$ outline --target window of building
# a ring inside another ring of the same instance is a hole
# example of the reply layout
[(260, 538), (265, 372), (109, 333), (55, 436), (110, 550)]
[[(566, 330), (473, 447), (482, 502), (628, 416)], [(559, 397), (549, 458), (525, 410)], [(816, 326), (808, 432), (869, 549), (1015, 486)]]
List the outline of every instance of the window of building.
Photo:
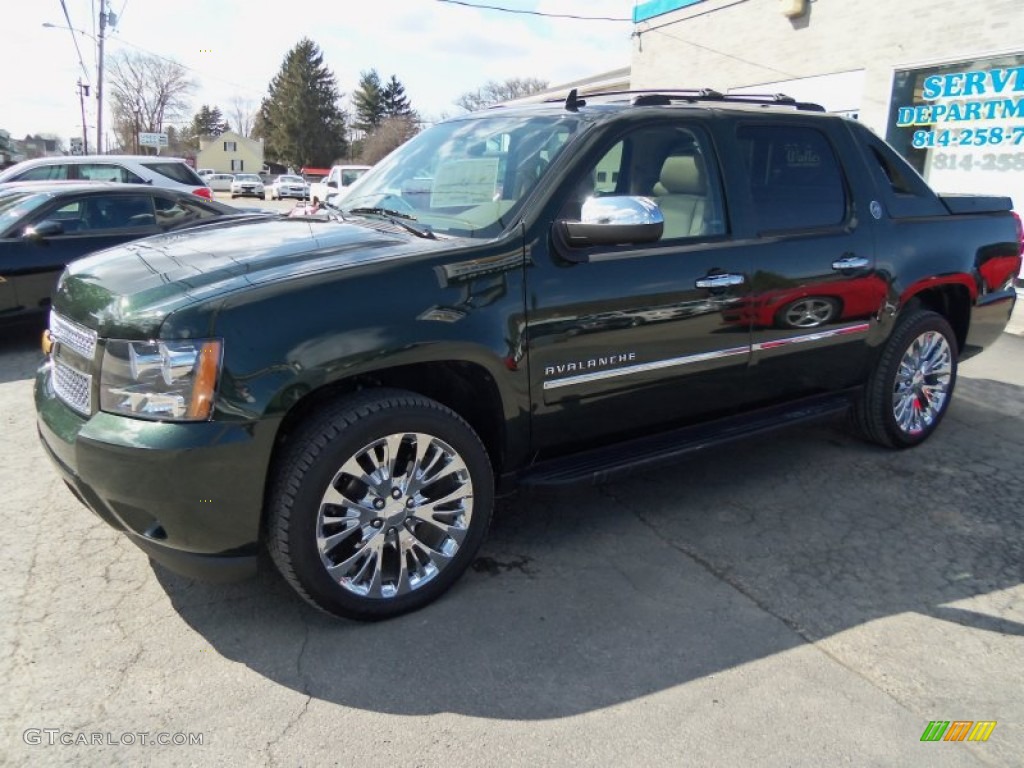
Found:
[(741, 147), (758, 231), (803, 229), (840, 225), (846, 218), (847, 206), (846, 185), (835, 154), (824, 134), (814, 128), (780, 125), (748, 125), (738, 128), (738, 137)]
[(223, 141), (224, 152), (237, 152), (237, 142), (233, 141)]
[(236, 160), (232, 159), (231, 162), (231, 171), (244, 171), (244, 160)]

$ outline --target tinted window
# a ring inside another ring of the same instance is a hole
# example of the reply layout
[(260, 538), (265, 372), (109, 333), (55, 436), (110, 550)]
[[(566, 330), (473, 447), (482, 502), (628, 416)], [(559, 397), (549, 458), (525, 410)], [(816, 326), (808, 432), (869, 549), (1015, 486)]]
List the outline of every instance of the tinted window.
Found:
[(817, 129), (791, 126), (743, 126), (738, 131), (758, 231), (800, 229), (837, 225), (845, 220), (847, 206), (844, 180), (835, 154), (824, 134)]
[(68, 178), (68, 166), (64, 164), (55, 164), (53, 165), (45, 165), (30, 169), (18, 175), (15, 180), (20, 181), (37, 181), (64, 180)]
[(182, 162), (143, 162), (142, 166), (165, 177), (183, 184), (191, 186), (205, 186), (204, 182), (189, 166)]
[(107, 181), (125, 183), (145, 183), (138, 175), (121, 166), (112, 164), (95, 163), (93, 164), (81, 164), (76, 166), (79, 179), (86, 180)]
[(218, 216), (216, 212), (199, 204), (188, 201), (155, 197), (155, 212), (157, 224), (165, 229), (185, 223)]
[(125, 195), (109, 196), (97, 195), (83, 200), (83, 219), (91, 230), (149, 227), (155, 226), (155, 220), (152, 197), (145, 195)]

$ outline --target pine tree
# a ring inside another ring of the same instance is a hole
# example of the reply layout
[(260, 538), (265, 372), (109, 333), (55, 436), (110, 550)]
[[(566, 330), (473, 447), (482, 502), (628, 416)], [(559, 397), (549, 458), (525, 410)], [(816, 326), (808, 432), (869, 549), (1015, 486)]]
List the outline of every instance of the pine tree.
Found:
[(221, 110), (216, 106), (211, 107), (207, 105), (202, 105), (198, 112), (194, 115), (191, 127), (191, 133), (197, 137), (206, 136), (217, 136), (224, 132), (227, 128)]
[(409, 99), (405, 96), (405, 89), (396, 76), (392, 75), (388, 83), (383, 87), (382, 94), (383, 116), (387, 118), (412, 116), (413, 112)]
[(352, 95), (356, 113), (354, 127), (365, 132), (369, 132), (378, 127), (385, 116), (383, 96), (384, 94), (379, 75), (374, 68), (361, 73), (359, 85)]
[(253, 135), (264, 137), (266, 157), (296, 168), (306, 166), (329, 166), (347, 150), (345, 116), (338, 105), (340, 97), (333, 73), (324, 65), (322, 52), (312, 40), (304, 38), (287, 54), (277, 75), (273, 78), (256, 119)]

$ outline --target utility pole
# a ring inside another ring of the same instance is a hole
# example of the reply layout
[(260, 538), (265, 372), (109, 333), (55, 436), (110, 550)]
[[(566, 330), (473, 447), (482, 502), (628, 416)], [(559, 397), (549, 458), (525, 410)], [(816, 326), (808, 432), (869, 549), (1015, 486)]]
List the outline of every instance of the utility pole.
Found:
[(84, 103), (84, 97), (88, 96), (89, 86), (82, 83), (81, 78), (78, 81), (78, 86), (80, 101), (82, 123), (83, 153), (89, 155), (88, 145), (87, 128)]
[(106, 24), (105, 0), (100, 0), (99, 5), (98, 65), (97, 78), (97, 153), (102, 155), (103, 107), (103, 79), (104, 57), (104, 35)]
[(113, 27), (116, 23), (117, 15), (107, 12), (106, 7), (108, 0), (100, 0), (98, 45), (97, 98), (97, 153), (103, 154), (103, 83), (104, 61), (104, 34), (108, 23)]

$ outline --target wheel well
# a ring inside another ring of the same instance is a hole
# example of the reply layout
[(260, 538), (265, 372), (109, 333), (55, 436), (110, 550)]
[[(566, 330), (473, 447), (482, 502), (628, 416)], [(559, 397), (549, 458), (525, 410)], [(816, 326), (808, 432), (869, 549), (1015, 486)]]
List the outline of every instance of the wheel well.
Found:
[(322, 406), (352, 392), (383, 387), (403, 389), (431, 398), (453, 410), (467, 422), (480, 438), (487, 450), (490, 461), (496, 473), (500, 473), (504, 456), (504, 422), (502, 401), (495, 381), (485, 368), (476, 364), (460, 361), (445, 361), (402, 366), (385, 369), (339, 381), (310, 392), (290, 408), (280, 426), (275, 443), (275, 454), (287, 436)]
[(958, 345), (958, 351), (963, 349), (966, 342), (970, 319), (970, 297), (966, 287), (958, 285), (945, 285), (921, 291), (913, 296), (907, 303), (908, 308), (914, 305), (937, 312), (944, 317), (950, 325), (955, 333)]

